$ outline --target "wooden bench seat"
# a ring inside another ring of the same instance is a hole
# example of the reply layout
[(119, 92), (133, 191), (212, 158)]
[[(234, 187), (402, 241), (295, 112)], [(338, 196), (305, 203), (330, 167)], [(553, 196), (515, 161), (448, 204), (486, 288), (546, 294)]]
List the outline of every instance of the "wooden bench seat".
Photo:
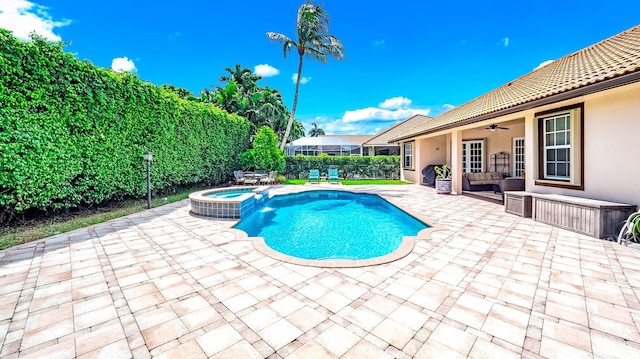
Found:
[(531, 213), (534, 220), (594, 237), (604, 239), (617, 237), (617, 230), (622, 222), (632, 213), (636, 210), (637, 206), (632, 205), (563, 195), (530, 193), (532, 200), (532, 209)]

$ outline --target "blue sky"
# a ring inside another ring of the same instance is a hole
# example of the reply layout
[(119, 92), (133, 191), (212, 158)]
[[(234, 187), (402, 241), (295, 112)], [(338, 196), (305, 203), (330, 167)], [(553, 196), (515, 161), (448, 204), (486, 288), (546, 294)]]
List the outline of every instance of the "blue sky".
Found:
[[(302, 75), (306, 82), (301, 87), (296, 118), (302, 120), (308, 130), (314, 121), (329, 134), (374, 134), (417, 113), (435, 116), (531, 71), (545, 61), (557, 59), (636, 25), (639, 21), (640, 1), (553, 1), (541, 0), (534, 2), (502, 1), (441, 1), (321, 0), (321, 4), (330, 15), (330, 32), (341, 40), (345, 48), (346, 61), (321, 64), (305, 58)], [(295, 89), (293, 77), (297, 70), (297, 53), (292, 53), (284, 60), (281, 45), (270, 42), (264, 34), (269, 31), (295, 36), (296, 11), (303, 0), (255, 1), (242, 0), (189, 2), (139, 1), (0, 0), (0, 27), (12, 30), (16, 36), (23, 38), (33, 30), (50, 39), (69, 42), (65, 49), (101, 67), (132, 71), (142, 79), (160, 85), (167, 83), (186, 88), (197, 95), (202, 89), (220, 85), (218, 78), (237, 63), (266, 75), (260, 82), (280, 91), (290, 109)]]

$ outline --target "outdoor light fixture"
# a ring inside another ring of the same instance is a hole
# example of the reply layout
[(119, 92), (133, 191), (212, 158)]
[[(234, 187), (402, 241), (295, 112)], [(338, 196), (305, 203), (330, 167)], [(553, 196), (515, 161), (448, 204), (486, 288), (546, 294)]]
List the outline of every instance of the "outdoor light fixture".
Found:
[(146, 163), (147, 177), (147, 208), (150, 209), (151, 207), (151, 190), (150, 171), (151, 163), (153, 159), (153, 155), (152, 151), (148, 150), (144, 152), (143, 157)]

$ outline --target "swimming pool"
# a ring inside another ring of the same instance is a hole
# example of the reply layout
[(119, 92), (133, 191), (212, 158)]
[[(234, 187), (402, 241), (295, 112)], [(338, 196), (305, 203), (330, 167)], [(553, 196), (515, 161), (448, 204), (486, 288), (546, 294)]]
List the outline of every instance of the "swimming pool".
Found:
[(213, 191), (207, 192), (203, 194), (204, 197), (215, 198), (222, 198), (226, 199), (231, 198), (236, 198), (246, 193), (250, 193), (254, 191), (255, 187), (251, 188), (245, 188), (226, 190), (217, 191)]
[(190, 213), (200, 216), (231, 219), (238, 219), (247, 217), (257, 208), (269, 198), (269, 186), (254, 186), (252, 187), (232, 187), (212, 189), (191, 193), (189, 197), (191, 204), (191, 209)]
[(376, 195), (343, 191), (309, 191), (300, 193), (275, 196), (249, 216), (237, 223), (234, 228), (242, 230), (252, 237), (263, 237), (266, 245), (276, 251), (286, 255), (309, 260), (360, 260), (380, 257), (392, 253), (400, 247), (404, 236), (414, 236), (429, 226)]

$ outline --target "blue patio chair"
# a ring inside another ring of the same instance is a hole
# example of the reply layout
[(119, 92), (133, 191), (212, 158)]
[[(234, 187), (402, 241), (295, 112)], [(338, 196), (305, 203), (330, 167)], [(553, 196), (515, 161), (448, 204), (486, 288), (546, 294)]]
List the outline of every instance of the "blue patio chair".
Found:
[(328, 171), (328, 181), (330, 182), (334, 182), (338, 183), (339, 178), (338, 173), (338, 169), (336, 168), (329, 168)]
[(319, 182), (320, 177), (319, 170), (317, 169), (312, 169), (309, 171), (309, 175), (308, 180), (309, 182), (314, 181), (316, 181), (318, 184)]

